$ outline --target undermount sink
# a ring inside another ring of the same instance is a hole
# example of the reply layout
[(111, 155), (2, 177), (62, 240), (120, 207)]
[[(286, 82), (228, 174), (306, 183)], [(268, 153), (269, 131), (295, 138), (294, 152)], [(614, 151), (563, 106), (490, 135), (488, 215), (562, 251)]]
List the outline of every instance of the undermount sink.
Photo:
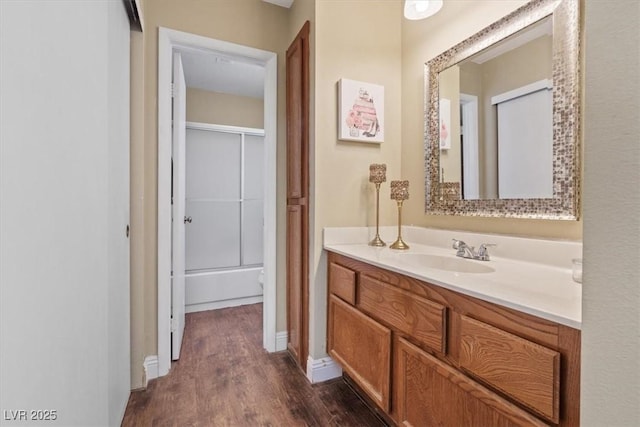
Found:
[(425, 267), (461, 273), (490, 273), (496, 270), (482, 261), (459, 258), (425, 254), (408, 253), (401, 255), (401, 260), (409, 265), (420, 267)]

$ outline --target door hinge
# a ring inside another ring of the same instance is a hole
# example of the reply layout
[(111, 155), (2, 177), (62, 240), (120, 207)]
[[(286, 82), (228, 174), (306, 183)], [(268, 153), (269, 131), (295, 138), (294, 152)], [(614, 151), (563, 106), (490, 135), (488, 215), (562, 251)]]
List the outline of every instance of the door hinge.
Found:
[(170, 86), (171, 98), (175, 98), (175, 86), (173, 82), (171, 82)]
[(170, 329), (172, 333), (177, 331), (177, 323), (175, 318), (174, 320), (173, 316), (170, 320)]

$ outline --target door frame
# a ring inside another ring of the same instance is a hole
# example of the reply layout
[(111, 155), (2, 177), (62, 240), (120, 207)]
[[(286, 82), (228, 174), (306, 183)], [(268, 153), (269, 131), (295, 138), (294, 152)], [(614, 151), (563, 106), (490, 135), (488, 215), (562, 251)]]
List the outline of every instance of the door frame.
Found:
[(270, 352), (276, 351), (276, 203), (277, 115), (277, 57), (276, 53), (171, 29), (159, 27), (158, 32), (158, 189), (157, 223), (158, 243), (157, 253), (158, 317), (158, 375), (163, 376), (169, 373), (171, 365), (171, 216), (171, 93), (172, 53), (174, 49), (196, 49), (225, 54), (226, 56), (246, 58), (265, 66), (264, 97), (265, 163), (264, 289), (263, 304), (263, 347)]
[[(464, 142), (463, 149), (461, 156), (463, 160), (463, 166), (462, 170), (463, 182), (462, 194), (467, 198), (471, 197), (476, 198), (480, 197), (479, 149), (478, 96), (460, 93), (460, 109), (462, 118)], [(466, 190), (473, 185), (476, 194), (469, 196)], [(469, 175), (472, 175), (473, 179), (469, 180)]]

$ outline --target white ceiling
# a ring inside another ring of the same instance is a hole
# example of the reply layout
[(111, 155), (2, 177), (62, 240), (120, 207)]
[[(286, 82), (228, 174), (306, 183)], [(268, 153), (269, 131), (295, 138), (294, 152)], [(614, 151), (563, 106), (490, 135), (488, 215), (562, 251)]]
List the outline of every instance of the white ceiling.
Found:
[[(180, 49), (185, 74), (185, 78), (187, 87), (210, 91), (263, 99), (265, 71), (264, 66), (242, 58), (236, 58), (212, 52), (187, 49)], [(290, 8), (294, 0), (262, 0), (286, 8)]]
[(265, 69), (262, 65), (253, 63), (242, 58), (236, 58), (211, 52), (195, 50), (181, 50), (181, 54), (187, 87), (211, 91), (262, 99), (264, 98), (263, 90), (264, 86)]

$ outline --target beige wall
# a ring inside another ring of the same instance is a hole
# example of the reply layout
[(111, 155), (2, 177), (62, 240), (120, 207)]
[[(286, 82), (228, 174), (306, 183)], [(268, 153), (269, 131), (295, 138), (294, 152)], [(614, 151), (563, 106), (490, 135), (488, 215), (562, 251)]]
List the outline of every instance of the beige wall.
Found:
[(493, 96), (509, 91), (539, 80), (552, 78), (552, 36), (542, 36), (528, 43), (481, 64), (479, 68), (483, 78), (484, 96), (489, 99)]
[(585, 1), (586, 60), (585, 65), (586, 105), (584, 113), (585, 140), (584, 215), (584, 254), (582, 339), (581, 426), (640, 426), (640, 295), (640, 188), (640, 79), (640, 32), (640, 1)]
[[(312, 233), (310, 300), (311, 313), (310, 326), (310, 355), (317, 358), (325, 355), (326, 319), (326, 260), (322, 252), (322, 228), (328, 226), (372, 226), (375, 221), (375, 187), (368, 182), (369, 163), (387, 163), (387, 181), (381, 188), (381, 224), (391, 225), (396, 221), (395, 206), (389, 199), (389, 181), (401, 178), (400, 148), (402, 143), (400, 107), (401, 99), (401, 39), (402, 2), (379, 0), (363, 1), (340, 1), (320, 0), (316, 2), (315, 55), (315, 168), (313, 175), (315, 197), (313, 209), (314, 222)], [(385, 92), (385, 141), (381, 144), (346, 142), (337, 140), (337, 82), (341, 77), (383, 85)], [(410, 187), (411, 198), (405, 205), (409, 206), (416, 202), (413, 196), (418, 188)]]
[(186, 121), (244, 127), (262, 129), (264, 126), (264, 100), (259, 98), (255, 98), (208, 91), (194, 88), (188, 88), (186, 99)]
[(402, 20), (402, 171), (405, 178), (410, 180), (416, 190), (420, 187), (420, 191), (413, 191), (413, 203), (407, 205), (405, 218), (407, 223), (415, 225), (451, 229), (570, 239), (582, 239), (582, 221), (553, 221), (425, 215), (424, 210), (424, 183), (425, 177), (423, 156), (424, 110), (424, 63), (444, 51), (526, 3), (524, 0), (495, 0), (479, 1), (461, 0), (446, 3), (440, 13), (426, 20), (420, 21)]
[[(132, 163), (132, 188), (136, 189), (136, 203), (132, 204), (131, 218), (138, 221), (138, 243), (132, 246), (132, 260), (143, 265), (141, 271), (132, 272), (131, 293), (137, 297), (132, 300), (132, 337), (142, 337), (142, 341), (132, 340), (132, 386), (137, 387), (143, 386), (141, 368), (145, 356), (157, 354), (157, 98), (157, 43), (159, 26), (192, 33), (278, 53), (278, 153), (284, 152), (285, 134), (285, 100), (284, 57), (288, 35), (288, 13), (287, 9), (257, 0), (221, 0), (211, 1), (189, 0), (144, 0), (143, 66), (144, 128), (140, 130), (141, 120), (132, 121), (132, 134), (144, 133), (143, 140), (138, 137), (132, 139), (132, 153), (136, 153), (136, 164)], [(283, 223), (280, 219), (284, 213), (284, 179), (278, 176), (277, 212), (279, 228)], [(282, 268), (277, 270), (277, 294), (284, 293), (284, 277)], [(277, 330), (284, 330), (284, 314), (278, 313)], [(280, 249), (285, 235), (280, 227), (277, 234)], [(279, 156), (278, 170), (285, 168)], [(142, 311), (143, 319), (138, 318)]]
[[(240, 96), (202, 90), (188, 87), (186, 101), (186, 121), (263, 129), (264, 125), (264, 99)], [(285, 267), (284, 256), (279, 256), (276, 267), (278, 287), (276, 307), (276, 331), (286, 330), (286, 317), (285, 298), (280, 296), (285, 294), (283, 287), (285, 284), (280, 272), (284, 272)], [(286, 157), (280, 158), (280, 153), (284, 152), (279, 143), (277, 163), (279, 166), (277, 172), (278, 176), (286, 163)], [(278, 254), (284, 254), (286, 249), (281, 235), (277, 240), (277, 246), (276, 250)], [(282, 213), (278, 208), (277, 217), (277, 230), (285, 230), (284, 221), (280, 221)], [(282, 200), (285, 189), (279, 185), (277, 199)], [(284, 177), (277, 176), (277, 182), (283, 183)], [(278, 126), (282, 126), (279, 121)]]
[[(460, 67), (460, 88), (461, 93), (478, 97), (478, 104), (483, 97), (482, 78), (482, 73), (479, 65), (472, 62), (468, 62)], [(485, 114), (484, 109), (478, 107), (478, 136), (484, 135), (485, 130)], [(487, 198), (486, 189), (486, 174), (482, 173), (482, 166), (479, 175), (479, 191), (480, 198)], [(485, 157), (485, 150), (479, 150), (478, 155), (478, 159), (479, 165), (484, 165), (486, 160)]]

